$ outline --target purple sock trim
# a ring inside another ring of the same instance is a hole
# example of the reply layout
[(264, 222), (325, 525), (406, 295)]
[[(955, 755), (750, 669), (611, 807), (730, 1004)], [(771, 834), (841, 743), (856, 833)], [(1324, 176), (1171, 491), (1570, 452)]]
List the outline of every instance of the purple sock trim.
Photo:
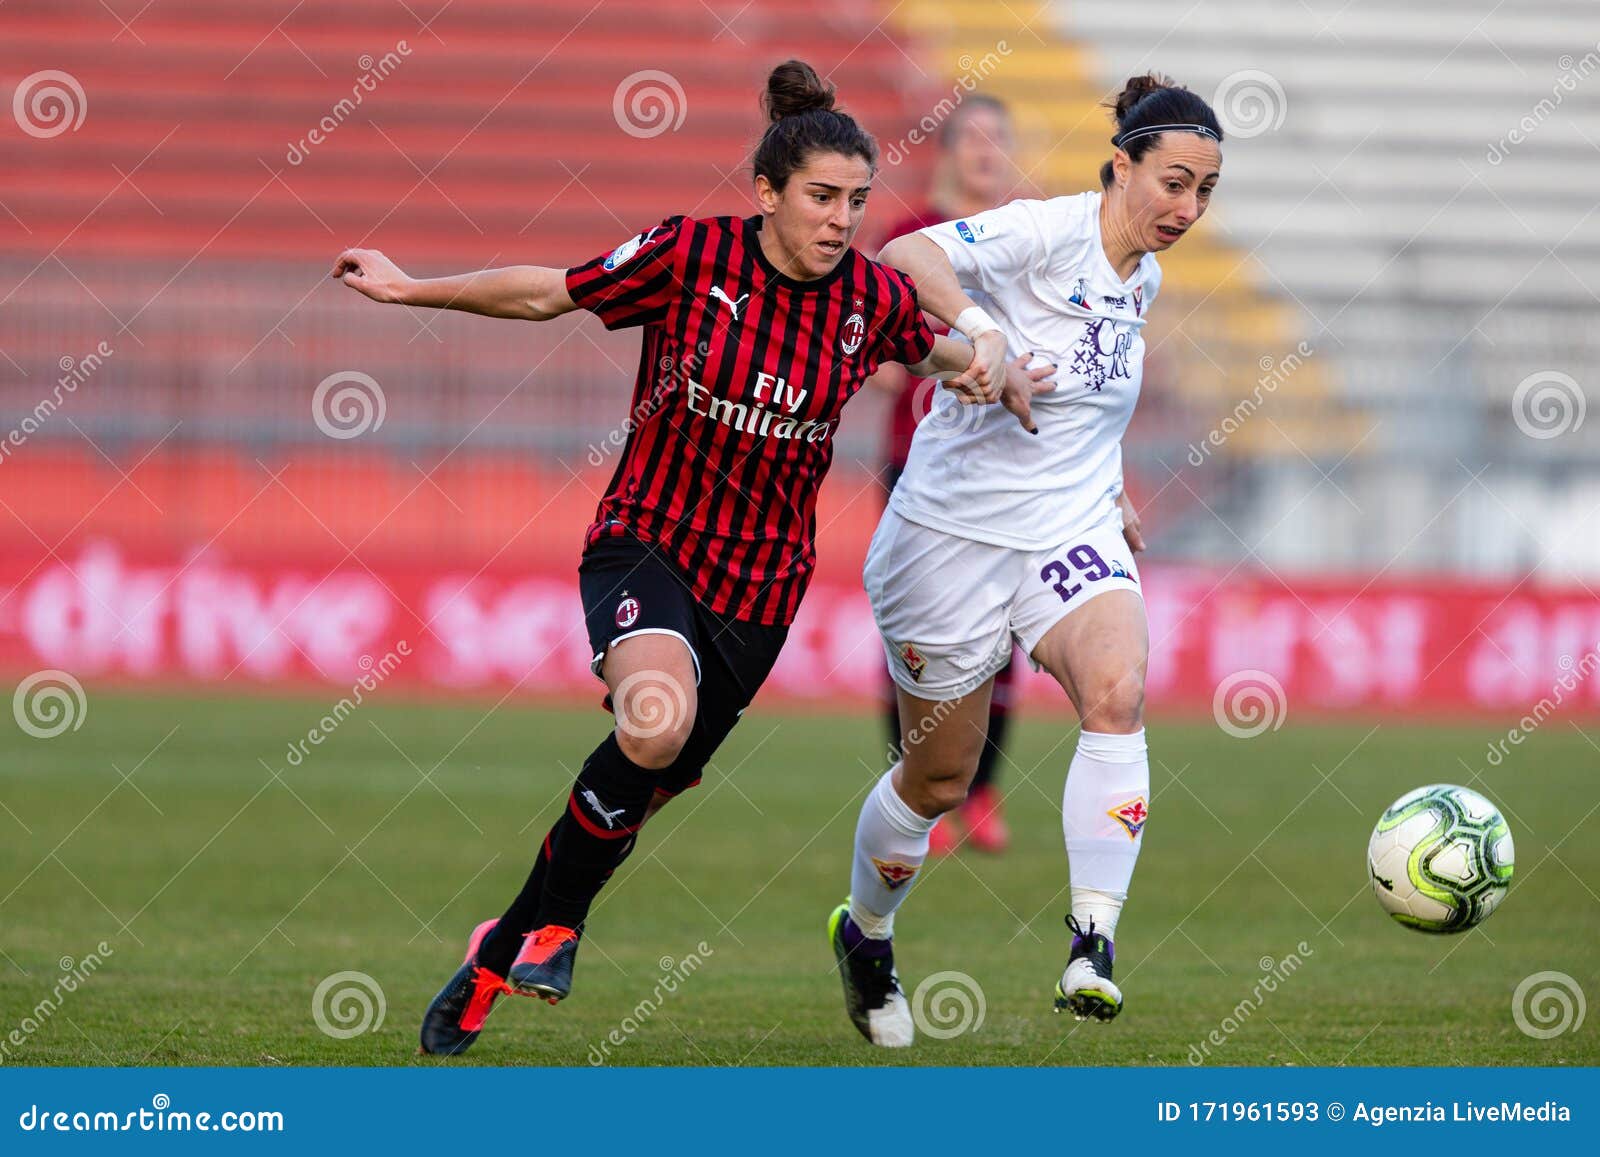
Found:
[(892, 940), (882, 940), (866, 937), (847, 914), (842, 921), (841, 936), (847, 952), (870, 957), (885, 956), (892, 954)]
[[(1114, 945), (1112, 941), (1104, 937), (1098, 933), (1094, 933), (1096, 937), (1104, 941), (1108, 958), (1114, 962)], [(1081, 943), (1088, 938), (1075, 935), (1072, 942), (1070, 953), (1076, 953)]]

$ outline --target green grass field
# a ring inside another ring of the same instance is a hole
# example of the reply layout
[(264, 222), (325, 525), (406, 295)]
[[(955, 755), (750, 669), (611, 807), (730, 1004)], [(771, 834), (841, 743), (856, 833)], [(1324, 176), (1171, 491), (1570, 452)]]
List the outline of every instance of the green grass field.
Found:
[[(1529, 973), (1558, 970), (1600, 999), (1600, 748), (1570, 723), (1552, 720), (1476, 784), (1506, 809), (1517, 846), (1517, 877), (1501, 910), (1481, 929), (1460, 937), (1428, 937), (1395, 926), (1369, 896), (1362, 853), (1374, 818), (1407, 787), (1470, 778), (1501, 731), (1288, 723), (1280, 732), (1238, 741), (1207, 722), (1153, 723), (1153, 817), (1117, 945), (1127, 1011), (1110, 1026), (1053, 1015), (1049, 994), (1065, 959), (1065, 869), (1058, 801), (1074, 738), (1061, 719), (1022, 718), (1005, 775), (1015, 850), (1000, 859), (963, 854), (927, 869), (899, 918), (898, 959), (907, 988), (944, 969), (969, 973), (984, 997), (981, 1027), (890, 1054), (870, 1049), (847, 1023), (822, 925), (847, 886), (849, 847), (860, 798), (877, 774), (882, 741), (875, 718), (750, 713), (697, 789), (663, 812), (601, 899), (583, 946), (574, 996), (557, 1009), (528, 999), (502, 1000), (474, 1052), (454, 1062), (415, 1057), (417, 1021), (478, 920), (497, 914), (518, 885), (576, 767), (606, 726), (599, 711), (384, 702), (362, 708), (297, 767), (284, 754), (331, 705), (327, 700), (178, 699), (95, 693), (82, 729), (45, 741), (0, 728), (0, 1046), (9, 1065), (226, 1065), (589, 1064), (603, 1043), (615, 1064), (1187, 1065), (1205, 1043), (1210, 1064), (1593, 1064), (1600, 1061), (1600, 1015), (1551, 1040), (1526, 1036), (1512, 1019), (1512, 991)], [(367, 973), (383, 990), (382, 1025), (344, 1040), (320, 1031), (311, 1007), (319, 981), (343, 970)], [(40, 1016), (68, 957), (79, 963), (103, 940), (111, 950), (96, 973)], [(694, 952), (701, 963), (669, 993), (657, 981)], [(1263, 967), (1284, 977), (1260, 991)]]

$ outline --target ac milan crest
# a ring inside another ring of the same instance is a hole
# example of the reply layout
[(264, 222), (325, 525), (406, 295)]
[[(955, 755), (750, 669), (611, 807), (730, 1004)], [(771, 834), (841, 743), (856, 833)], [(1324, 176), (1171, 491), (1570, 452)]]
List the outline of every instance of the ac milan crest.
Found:
[(860, 349), (866, 337), (866, 324), (863, 316), (858, 312), (852, 314), (845, 322), (841, 331), (841, 348), (846, 355), (852, 355)]
[(615, 611), (615, 621), (618, 628), (627, 629), (638, 621), (641, 611), (641, 606), (638, 600), (624, 591)]

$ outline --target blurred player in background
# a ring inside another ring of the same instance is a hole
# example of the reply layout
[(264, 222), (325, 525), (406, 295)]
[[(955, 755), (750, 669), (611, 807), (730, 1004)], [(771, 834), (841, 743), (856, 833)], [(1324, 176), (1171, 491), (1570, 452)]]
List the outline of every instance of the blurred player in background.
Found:
[(1213, 110), (1197, 95), (1152, 74), (1131, 78), (1114, 103), (1114, 156), (1102, 166), (1100, 192), (1022, 201), (913, 233), (884, 247), (881, 259), (914, 277), (924, 308), (975, 342), (974, 365), (1001, 367), (1010, 350), (1033, 351), (1063, 367), (1060, 387), (1037, 406), (1038, 437), (1025, 436), (985, 411), (955, 421), (943, 397), (916, 432), (908, 461), (869, 549), (863, 577), (899, 693), (901, 718), (923, 729), (865, 800), (857, 827), (849, 900), (829, 920), (852, 1023), (876, 1045), (912, 1044), (914, 1022), (893, 970), (893, 919), (924, 860), (936, 819), (963, 802), (983, 744), (990, 686), (1017, 642), (1060, 683), (1079, 714), (1082, 729), (1063, 793), (1063, 823), (1071, 892), (1069, 960), (1056, 989), (1056, 1010), (1110, 1021), (1124, 1005), (1112, 976), (1113, 941), (1149, 814), (1149, 771), (1143, 716), (1148, 631), (1134, 554), (1144, 543), (1123, 487), (1121, 440), (1137, 402), (1143, 372), (1143, 327), (1161, 284), (1156, 255), (1178, 242), (1206, 211), (1220, 173), (1222, 131)]
[[(887, 241), (945, 221), (965, 218), (997, 206), (1015, 186), (1013, 123), (1006, 105), (995, 97), (979, 94), (968, 96), (939, 128), (937, 157), (926, 204), (895, 224), (884, 237)], [(1002, 814), (1002, 797), (994, 785), (995, 769), (1002, 755), (1013, 696), (1013, 663), (1009, 661), (996, 675), (990, 705), (986, 739), (966, 802), (937, 823), (930, 835), (930, 855), (948, 854), (965, 840), (980, 851), (1003, 852), (1010, 838)], [(937, 381), (910, 377), (900, 365), (891, 363), (879, 370), (871, 384), (893, 395), (887, 432), (886, 493), (891, 493), (905, 465), (917, 425), (930, 409)], [(885, 703), (893, 758), (898, 758), (901, 734), (897, 695), (890, 678)]]
[[(775, 663), (815, 566), (815, 507), (842, 408), (884, 360), (899, 360), (921, 374), (962, 372), (974, 361), (971, 347), (930, 331), (909, 278), (860, 256), (850, 245), (863, 217), (878, 155), (872, 138), (834, 105), (833, 91), (803, 62), (787, 61), (769, 75), (764, 100), (769, 122), (752, 158), (759, 214), (748, 219), (672, 217), (574, 269), (521, 266), (421, 281), (409, 278), (377, 250), (341, 253), (333, 275), (376, 300), (543, 322), (583, 307), (612, 328), (642, 326), (641, 356), (625, 447), (587, 536), (578, 578), (595, 674), (605, 682), (616, 725), (585, 761), (522, 889), (501, 917), (476, 926), (463, 963), (430, 1004), (421, 1029), (422, 1051), (457, 1055), (473, 1045), (496, 999), (511, 992), (558, 1002), (571, 991), (576, 952), (591, 903), (633, 848), (638, 830), (667, 800), (698, 783), (704, 766), (738, 720)], [(999, 400), (1002, 388), (985, 377), (950, 382), (974, 402)], [(1017, 365), (1012, 392), (1031, 394), (1033, 380)]]

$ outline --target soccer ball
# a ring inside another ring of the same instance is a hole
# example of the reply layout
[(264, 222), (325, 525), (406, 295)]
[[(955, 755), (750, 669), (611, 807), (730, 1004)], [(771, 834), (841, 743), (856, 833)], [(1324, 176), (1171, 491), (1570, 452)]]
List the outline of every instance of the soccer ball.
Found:
[(1396, 920), (1410, 928), (1431, 933), (1463, 933), (1488, 917), (1504, 897), (1513, 873), (1513, 842), (1507, 824), (1496, 807), (1482, 795), (1457, 785), (1433, 785), (1415, 789), (1398, 799), (1381, 816), (1371, 836), (1368, 849), (1368, 868), (1377, 902)]

